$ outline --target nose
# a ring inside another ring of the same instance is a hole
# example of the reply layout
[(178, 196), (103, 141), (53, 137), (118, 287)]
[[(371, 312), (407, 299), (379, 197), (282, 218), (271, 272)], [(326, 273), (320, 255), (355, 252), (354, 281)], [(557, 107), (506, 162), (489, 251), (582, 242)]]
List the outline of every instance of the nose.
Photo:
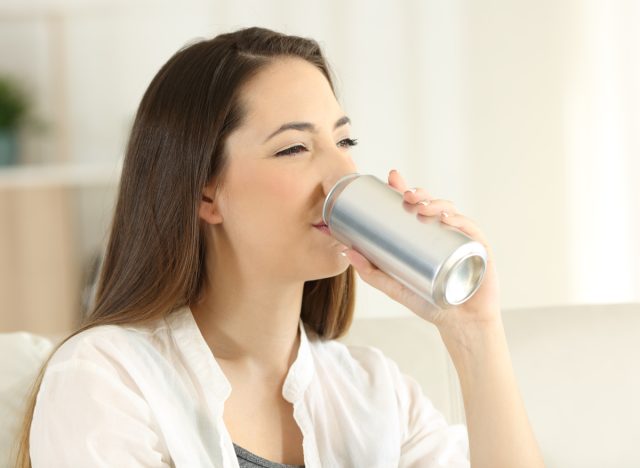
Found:
[(322, 184), (325, 198), (332, 188), (340, 179), (349, 174), (357, 173), (358, 170), (351, 157), (343, 153), (334, 155), (328, 155), (328, 159), (331, 161), (327, 166)]

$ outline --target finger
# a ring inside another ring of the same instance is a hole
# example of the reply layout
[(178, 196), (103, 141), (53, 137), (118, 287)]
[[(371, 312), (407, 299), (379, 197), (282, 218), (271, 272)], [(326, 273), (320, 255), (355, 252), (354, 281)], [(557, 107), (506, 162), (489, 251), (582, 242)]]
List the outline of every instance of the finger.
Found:
[(413, 187), (408, 187), (404, 179), (395, 168), (389, 174), (389, 185), (397, 191), (403, 193), (404, 200), (415, 205), (418, 201), (434, 198), (425, 189)]
[(404, 192), (403, 196), (405, 201), (412, 204), (415, 204), (422, 201), (430, 201), (433, 197), (425, 189), (421, 188), (412, 188)]
[(349, 249), (344, 252), (349, 261), (356, 269), (360, 277), (367, 283), (383, 292), (396, 301), (400, 300), (405, 293), (406, 295), (405, 287), (394, 279), (378, 268), (358, 252), (352, 249)]
[(442, 223), (455, 228), (459, 230), (474, 240), (480, 242), (488, 251), (489, 249), (488, 242), (484, 234), (472, 220), (460, 214), (454, 214), (448, 213), (447, 216), (441, 216), (440, 220)]
[(442, 310), (424, 299), (420, 297), (396, 280), (378, 268), (359, 253), (353, 249), (349, 249), (344, 252), (353, 267), (354, 266), (362, 280), (384, 293), (393, 300), (398, 302), (432, 323), (437, 323), (442, 313)]
[(406, 183), (404, 179), (397, 170), (394, 169), (389, 172), (388, 181), (389, 185), (397, 191), (401, 193), (405, 192), (408, 188)]
[(448, 200), (440, 199), (430, 200), (418, 203), (418, 214), (425, 216), (440, 216), (442, 211), (446, 211), (450, 214), (458, 214), (458, 211), (454, 203)]

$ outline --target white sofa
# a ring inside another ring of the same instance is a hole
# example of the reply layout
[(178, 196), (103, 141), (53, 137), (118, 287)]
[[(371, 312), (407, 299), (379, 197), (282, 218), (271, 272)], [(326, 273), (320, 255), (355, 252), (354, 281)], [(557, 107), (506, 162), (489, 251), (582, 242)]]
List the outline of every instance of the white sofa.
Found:
[(26, 404), (26, 396), (41, 365), (49, 354), (53, 346), (52, 339), (24, 332), (0, 334), (0, 420), (4, 428), (0, 433), (0, 468), (14, 468), (10, 463), (15, 440), (22, 420), (22, 413)]
[[(539, 308), (504, 311), (503, 315), (514, 367), (530, 418), (548, 468), (640, 468), (640, 402), (640, 304), (621, 304)], [(357, 319), (345, 342), (377, 346), (397, 362), (404, 371), (418, 379), (426, 393), (451, 422), (464, 422), (464, 413), (456, 375), (435, 327), (415, 317)], [(5, 429), (0, 432), (0, 467), (9, 466), (7, 456), (19, 422), (18, 417), (27, 388), (40, 364), (52, 347), (51, 340), (26, 333), (0, 334), (0, 418)]]
[[(508, 310), (503, 312), (505, 328), (516, 375), (531, 422), (548, 468), (640, 468), (640, 323), (640, 304), (615, 304)], [(355, 344), (370, 344), (379, 348), (395, 360), (405, 372), (417, 378), (426, 393), (451, 422), (464, 422), (464, 413), (455, 371), (434, 326), (415, 317), (357, 320), (345, 341)]]

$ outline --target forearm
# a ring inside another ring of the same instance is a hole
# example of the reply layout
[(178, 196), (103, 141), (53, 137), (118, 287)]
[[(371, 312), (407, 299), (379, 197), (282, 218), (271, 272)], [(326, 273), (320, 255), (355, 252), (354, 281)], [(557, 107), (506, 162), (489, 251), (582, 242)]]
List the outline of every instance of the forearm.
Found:
[(524, 468), (543, 467), (544, 463), (530, 425), (523, 402), (518, 389), (509, 353), (502, 323), (498, 322), (488, 325), (475, 325), (457, 330), (439, 330), (455, 366), (459, 377), (463, 397), (469, 435), (471, 464), (472, 468)]

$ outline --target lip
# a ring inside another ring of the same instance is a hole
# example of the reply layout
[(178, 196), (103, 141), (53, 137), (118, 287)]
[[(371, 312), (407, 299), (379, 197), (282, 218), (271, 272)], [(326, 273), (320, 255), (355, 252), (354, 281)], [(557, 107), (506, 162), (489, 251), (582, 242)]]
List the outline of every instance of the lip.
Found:
[(330, 235), (331, 233), (330, 229), (329, 228), (326, 224), (322, 223), (318, 223), (320, 224), (314, 224), (313, 227), (321, 231), (326, 234)]

